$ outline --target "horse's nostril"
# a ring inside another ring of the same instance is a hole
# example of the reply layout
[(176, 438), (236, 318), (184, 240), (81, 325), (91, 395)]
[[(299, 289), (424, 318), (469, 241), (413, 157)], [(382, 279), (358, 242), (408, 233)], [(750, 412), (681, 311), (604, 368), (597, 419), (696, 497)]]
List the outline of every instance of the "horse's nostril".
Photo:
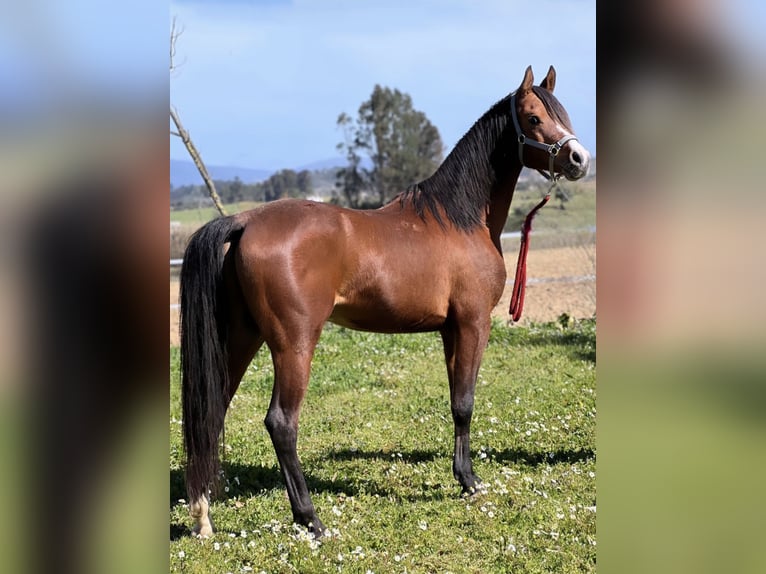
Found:
[(582, 159), (579, 153), (575, 151), (574, 151), (571, 156), (572, 161), (577, 164), (581, 164), (582, 163)]

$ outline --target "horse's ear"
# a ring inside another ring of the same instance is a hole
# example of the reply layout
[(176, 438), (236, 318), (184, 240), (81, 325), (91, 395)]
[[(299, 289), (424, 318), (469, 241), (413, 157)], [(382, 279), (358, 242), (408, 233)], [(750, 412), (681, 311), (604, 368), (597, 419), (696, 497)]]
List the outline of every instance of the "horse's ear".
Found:
[(546, 76), (540, 84), (541, 87), (552, 93), (554, 89), (556, 81), (556, 73), (554, 67), (551, 65)]
[(528, 91), (532, 88), (534, 81), (532, 70), (532, 66), (531, 65), (526, 68), (524, 78), (518, 90), (516, 91), (523, 92)]

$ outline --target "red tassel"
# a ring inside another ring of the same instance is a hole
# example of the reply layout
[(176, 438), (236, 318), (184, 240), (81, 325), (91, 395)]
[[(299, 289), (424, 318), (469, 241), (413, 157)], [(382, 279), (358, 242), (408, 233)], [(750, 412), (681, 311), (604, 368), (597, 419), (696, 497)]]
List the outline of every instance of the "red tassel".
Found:
[(532, 221), (537, 211), (543, 207), (550, 199), (550, 192), (528, 213), (522, 226), (520, 242), (520, 248), (509, 311), (513, 321), (516, 322), (521, 318), (525, 297), (526, 277), (526, 262), (529, 244), (529, 234), (531, 230)]

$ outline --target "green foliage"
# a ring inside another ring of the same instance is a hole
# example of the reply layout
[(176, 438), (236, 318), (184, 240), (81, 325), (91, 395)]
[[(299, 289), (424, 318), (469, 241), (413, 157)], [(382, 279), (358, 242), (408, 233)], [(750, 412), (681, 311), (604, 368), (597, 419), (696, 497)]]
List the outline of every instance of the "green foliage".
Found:
[(270, 398), (273, 369), (268, 352), (264, 348), (250, 365), (228, 415), (224, 447), (225, 493), (211, 505), (218, 532), (214, 538), (201, 543), (187, 535), (191, 524), (183, 485), (177, 348), (171, 349), (171, 362), (170, 559), (172, 572), (341, 572), (356, 573), (495, 572), (556, 573), (595, 572), (595, 321), (561, 321), (522, 329), (495, 322), (478, 381), (472, 432), (474, 467), (486, 486), (485, 493), (463, 499), (451, 472), (453, 428), (440, 338), (437, 334), (383, 335), (351, 331), (328, 324), (317, 348), (300, 426), (299, 451), (318, 514), (335, 535), (320, 544), (307, 538), (305, 531), (292, 525), (290, 509), (271, 443), (262, 423)]
[[(338, 118), (337, 124), (344, 131), (344, 142), (338, 144), (338, 150), (345, 150), (348, 166), (339, 172), (336, 184), (344, 202), (353, 207), (382, 205), (409, 186), (431, 175), (443, 159), (443, 145), (437, 128), (429, 121), (424, 113), (413, 108), (411, 97), (405, 93), (376, 85), (369, 99), (361, 104), (355, 120), (343, 112)], [(368, 169), (363, 166), (362, 154), (367, 155), (372, 167)]]
[(299, 172), (289, 169), (283, 169), (274, 174), (265, 181), (256, 185), (259, 191), (262, 195), (262, 201), (272, 201), (278, 199), (290, 197), (305, 197), (311, 194), (312, 190), (312, 185), (310, 173), (305, 169)]

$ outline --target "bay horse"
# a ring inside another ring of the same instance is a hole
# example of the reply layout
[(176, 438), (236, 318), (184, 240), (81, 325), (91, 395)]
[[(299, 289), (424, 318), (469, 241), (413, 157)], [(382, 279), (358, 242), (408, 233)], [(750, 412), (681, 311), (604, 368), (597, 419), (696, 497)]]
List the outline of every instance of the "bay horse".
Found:
[(183, 429), (186, 458), (186, 479), (195, 536), (212, 536), (208, 494), (219, 473), (218, 444), (227, 408), (253, 356), (265, 342), (271, 352), (275, 381), (265, 420), (286, 486), (294, 521), (320, 538), (326, 529), (316, 514), (296, 452), (299, 414), (309, 380), (312, 357), (326, 321), (353, 329), (387, 333), (438, 331), (443, 341), (454, 426), (453, 474), (465, 493), (473, 493), (479, 480), (472, 468), (469, 436), (478, 370), (490, 334), (490, 313), (499, 300), (507, 280), (500, 239), (522, 165), (539, 170), (550, 178), (580, 179), (588, 172), (589, 152), (576, 140), (566, 111), (552, 94), (557, 76), (552, 66), (538, 87), (529, 66), (518, 89), (492, 106), (467, 132), (432, 176), (413, 185), (378, 210), (355, 210), (303, 200), (285, 199), (207, 223), (192, 236), (185, 252), (180, 280)]

